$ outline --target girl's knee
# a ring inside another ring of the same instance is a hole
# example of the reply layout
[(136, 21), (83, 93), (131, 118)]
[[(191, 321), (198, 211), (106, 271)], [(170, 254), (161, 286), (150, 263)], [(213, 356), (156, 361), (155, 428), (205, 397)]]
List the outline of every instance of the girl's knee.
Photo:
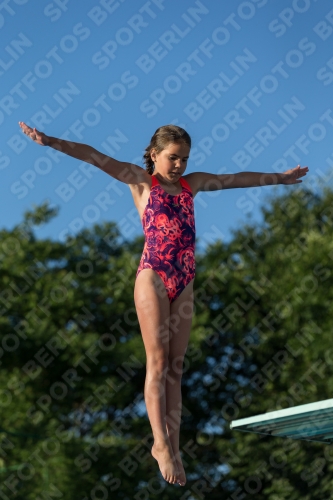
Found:
[(155, 353), (151, 356), (147, 358), (147, 362), (146, 367), (147, 375), (160, 378), (166, 375), (169, 366), (169, 362), (167, 353), (162, 352), (160, 353)]

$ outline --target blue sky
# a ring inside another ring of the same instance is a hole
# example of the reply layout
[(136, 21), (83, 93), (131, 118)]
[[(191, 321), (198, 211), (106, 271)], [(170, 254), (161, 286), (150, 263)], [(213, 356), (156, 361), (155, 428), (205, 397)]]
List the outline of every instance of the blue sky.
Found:
[[(0, 23), (2, 46), (0, 53), (0, 75), (1, 81), (0, 114), (1, 140), (0, 153), (2, 228), (9, 229), (20, 222), (25, 211), (47, 200), (53, 206), (59, 206), (59, 215), (48, 224), (35, 230), (36, 237), (63, 241), (70, 234), (104, 221), (116, 221), (124, 237), (130, 239), (142, 233), (141, 224), (132, 200), (129, 188), (98, 169), (30, 142), (20, 131), (17, 121), (24, 121), (50, 135), (86, 143), (120, 160), (141, 163), (142, 154), (157, 127), (171, 122), (180, 124), (191, 134), (193, 146), (187, 172), (200, 171), (217, 173), (246, 171), (279, 172), (300, 164), (309, 166), (310, 171), (302, 186), (316, 191), (331, 183), (333, 171), (333, 6), (322, 0), (181, 1), (85, 0), (58, 0), (34, 3), (30, 0), (9, 0), (1, 4)], [(260, 221), (260, 208), (272, 195), (299, 187), (237, 189), (199, 194), (195, 201), (198, 244), (202, 247), (218, 238), (229, 241), (233, 229), (240, 227), (249, 217)]]

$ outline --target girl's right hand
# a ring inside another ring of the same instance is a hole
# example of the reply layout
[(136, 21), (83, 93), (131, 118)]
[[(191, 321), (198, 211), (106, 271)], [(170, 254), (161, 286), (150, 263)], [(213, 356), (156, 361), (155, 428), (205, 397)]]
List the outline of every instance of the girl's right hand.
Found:
[(28, 136), (35, 142), (40, 145), (41, 145), (45, 146), (49, 144), (49, 138), (44, 133), (37, 131), (37, 129), (36, 128), (32, 128), (27, 125), (23, 122), (19, 122), (19, 124), (23, 132)]

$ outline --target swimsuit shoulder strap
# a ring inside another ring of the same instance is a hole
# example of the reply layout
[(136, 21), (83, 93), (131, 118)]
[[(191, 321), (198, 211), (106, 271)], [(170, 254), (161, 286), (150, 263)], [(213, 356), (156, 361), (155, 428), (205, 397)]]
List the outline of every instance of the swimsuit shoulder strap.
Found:
[(158, 181), (155, 175), (150, 176), (152, 177), (152, 183), (151, 188), (152, 188), (157, 185), (159, 185)]
[(181, 176), (180, 181), (181, 185), (186, 188), (192, 193), (192, 189), (191, 188), (187, 181), (182, 177)]

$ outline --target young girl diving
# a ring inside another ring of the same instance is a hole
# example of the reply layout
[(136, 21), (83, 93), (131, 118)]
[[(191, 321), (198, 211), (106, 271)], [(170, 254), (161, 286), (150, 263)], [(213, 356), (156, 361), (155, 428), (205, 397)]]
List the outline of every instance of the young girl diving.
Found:
[(145, 402), (154, 440), (151, 452), (158, 463), (163, 477), (167, 482), (184, 486), (186, 479), (179, 448), (179, 437), (181, 417), (181, 383), (184, 359), (189, 341), (193, 310), (193, 285), (195, 274), (195, 225), (193, 200), (197, 192), (282, 184), (298, 184), (308, 171), (307, 167), (298, 166), (283, 173), (242, 172), (234, 174), (217, 174), (202, 172), (185, 174), (191, 146), (191, 138), (185, 130), (175, 125), (166, 125), (157, 129), (145, 151), (144, 158), (146, 169), (134, 164), (118, 161), (87, 145), (51, 137), (19, 121), (22, 131), (39, 145), (48, 146), (80, 160), (94, 165), (116, 179), (128, 185), (141, 219), (145, 236), (145, 244), (136, 277), (134, 292), (134, 300), (146, 353), (146, 376), (144, 392)]

